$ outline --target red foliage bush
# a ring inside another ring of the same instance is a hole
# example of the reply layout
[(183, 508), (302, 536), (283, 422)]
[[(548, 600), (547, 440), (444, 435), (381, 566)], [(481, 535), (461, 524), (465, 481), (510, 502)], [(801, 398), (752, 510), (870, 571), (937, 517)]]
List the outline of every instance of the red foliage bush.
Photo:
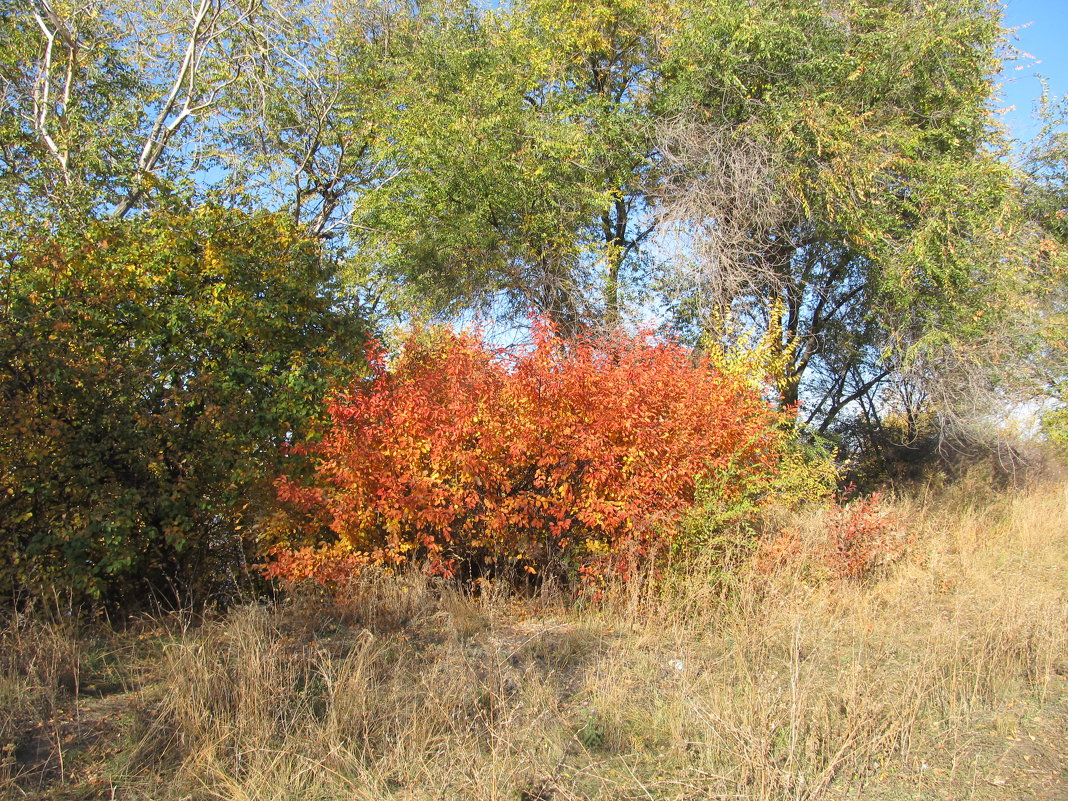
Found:
[(331, 424), (322, 441), (305, 449), (316, 462), (313, 482), (282, 478), (278, 494), (328, 530), (334, 546), (278, 551), (267, 575), (290, 578), (334, 576), (341, 559), (349, 570), (359, 563), (393, 564), (408, 560), (421, 560), (431, 572), (450, 576), (460, 564), (510, 564), (535, 572), (563, 559), (578, 568), (613, 554), (647, 552), (671, 536), (673, 520), (693, 499), (696, 478), (731, 464), (733, 483), (724, 488), (725, 501), (774, 476), (782, 441), (777, 415), (753, 389), (696, 359), (689, 349), (642, 334), (567, 342), (540, 324), (530, 346), (508, 351), (492, 351), (475, 334), (441, 331), (413, 333), (391, 364), (382, 353), (372, 356), (372, 375), (335, 394), (328, 407)]
[(877, 577), (880, 573), (905, 557), (913, 548), (916, 539), (908, 533), (901, 516), (886, 506), (880, 492), (848, 502), (844, 498), (853, 491), (851, 487), (835, 504), (829, 504), (819, 526), (811, 528), (809, 536), (791, 526), (761, 540), (752, 556), (752, 565), (758, 573), (773, 574), (784, 571), (812, 581), (831, 579), (862, 582)]
[(888, 565), (903, 556), (909, 545), (898, 533), (899, 521), (883, 508), (881, 493), (874, 493), (845, 506), (838, 506), (833, 510), (830, 521), (828, 563), (835, 575), (840, 578), (860, 580), (868, 577), (880, 567)]

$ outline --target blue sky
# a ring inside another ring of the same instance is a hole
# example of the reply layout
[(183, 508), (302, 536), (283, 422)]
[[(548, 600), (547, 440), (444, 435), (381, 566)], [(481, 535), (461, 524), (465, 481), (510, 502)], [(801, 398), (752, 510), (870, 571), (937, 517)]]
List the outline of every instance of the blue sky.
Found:
[(1058, 97), (1068, 96), (1068, 0), (1003, 0), (1005, 5), (1004, 26), (1012, 28), (1019, 28), (1014, 46), (1025, 53), (1014, 63), (1007, 63), (1002, 76), (1002, 106), (1016, 106), (1004, 115), (1013, 136), (1020, 139), (1029, 139), (1039, 128), (1033, 117), (1033, 103), (1043, 90), (1037, 74), (1047, 78), (1051, 95)]

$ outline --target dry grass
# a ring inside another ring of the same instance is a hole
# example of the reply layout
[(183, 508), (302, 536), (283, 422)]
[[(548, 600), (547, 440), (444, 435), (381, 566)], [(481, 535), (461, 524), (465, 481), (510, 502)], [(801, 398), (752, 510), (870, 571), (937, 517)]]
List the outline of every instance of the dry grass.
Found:
[[(18, 745), (22, 734), (30, 729), (42, 730), (47, 722), (53, 719), (63, 700), (70, 698), (78, 690), (82, 659), (80, 638), (69, 627), (43, 624), (36, 620), (16, 616), (0, 633), (0, 765), (0, 792), (11, 788), (19, 767)], [(53, 735), (55, 731), (43, 731), (44, 736)]]
[[(990, 744), (1019, 736), (1025, 716), (1068, 721), (1068, 486), (988, 499), (901, 500), (893, 508), (911, 544), (908, 556), (861, 583), (833, 579), (822, 560), (828, 520), (818, 512), (792, 522), (791, 558), (777, 560), (775, 570), (741, 570), (727, 575), (697, 563), (676, 571), (670, 585), (617, 587), (603, 603), (579, 608), (549, 597), (523, 602), (489, 593), (475, 599), (413, 578), (367, 577), (340, 615), (307, 597), (282, 608), (245, 607), (215, 622), (173, 631), (154, 664), (125, 746), (95, 787), (116, 798), (189, 799), (506, 799), (522, 801), (610, 798), (660, 799), (1025, 798), (997, 760), (984, 761)], [(1068, 748), (1061, 729), (1039, 727), (1050, 742), (1031, 742), (1030, 767)], [(1062, 799), (1068, 791), (1068, 778), (1056, 768), (1030, 788)]]
[(0, 628), (0, 798), (20, 798), (68, 783), (78, 771), (77, 759), (84, 746), (97, 740), (97, 717), (92, 708), (107, 696), (127, 694), (139, 680), (131, 672), (136, 662), (130, 658), (135, 640), (124, 641), (106, 625), (77, 623), (68, 618), (49, 619), (25, 614), (11, 614)]

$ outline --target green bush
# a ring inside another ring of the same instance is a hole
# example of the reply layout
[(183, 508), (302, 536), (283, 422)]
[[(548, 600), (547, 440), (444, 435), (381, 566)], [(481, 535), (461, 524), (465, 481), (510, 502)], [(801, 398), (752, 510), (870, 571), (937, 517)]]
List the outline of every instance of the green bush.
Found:
[(62, 599), (136, 605), (154, 594), (175, 600), (234, 584), (245, 558), (246, 534), (273, 495), (270, 481), (288, 431), (299, 433), (317, 412), (332, 371), (362, 340), (353, 314), (345, 309), (331, 283), (331, 268), (315, 244), (301, 237), (281, 217), (204, 209), (188, 215), (161, 214), (124, 223), (94, 224), (87, 232), (38, 238), (0, 261), (0, 392), (6, 411), (0, 445), (0, 592)]

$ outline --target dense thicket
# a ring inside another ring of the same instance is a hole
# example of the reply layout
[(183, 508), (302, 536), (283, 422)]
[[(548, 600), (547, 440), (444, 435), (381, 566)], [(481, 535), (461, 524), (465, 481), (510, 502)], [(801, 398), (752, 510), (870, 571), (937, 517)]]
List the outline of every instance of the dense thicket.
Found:
[(712, 353), (725, 349), (772, 383), (781, 410), (800, 405), (799, 426), (873, 469), (924, 439), (932, 453), (951, 431), (968, 438), (1018, 400), (1032, 414), (1041, 407), (1051, 438), (1064, 437), (1066, 264), (1063, 115), (1051, 104), (1047, 129), (1020, 157), (991, 111), (1007, 37), (997, 5), (983, 0), (525, 0), (491, 8), (461, 0), (402, 3), (391, 0), (202, 0), (179, 2), (0, 0), (0, 239), (5, 417), (18, 421), (1, 434), (6, 589), (60, 586), (76, 594), (145, 594), (144, 588), (234, 570), (245, 535), (269, 505), (280, 436), (301, 437), (332, 376), (369, 332), (420, 318), (483, 318), (527, 335), (533, 318), (546, 318), (568, 339), (624, 330), (651, 319), (669, 336)]

